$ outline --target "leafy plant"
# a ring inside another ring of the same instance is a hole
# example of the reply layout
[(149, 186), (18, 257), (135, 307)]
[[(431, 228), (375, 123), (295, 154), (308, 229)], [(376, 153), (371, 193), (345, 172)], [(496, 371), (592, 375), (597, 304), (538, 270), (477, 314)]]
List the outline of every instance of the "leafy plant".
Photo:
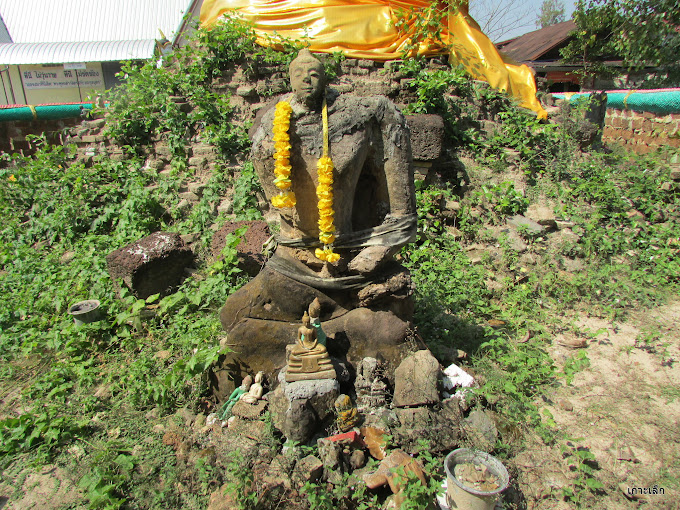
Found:
[(251, 469), (243, 469), (244, 463), (244, 458), (242, 453), (237, 449), (232, 455), (226, 467), (227, 471), (226, 484), (225, 490), (234, 495), (240, 510), (250, 510), (255, 508), (258, 500), (257, 494), (253, 487), (253, 477)]
[(432, 2), (422, 7), (412, 7), (408, 9), (396, 9), (396, 16), (395, 27), (400, 35), (405, 36), (406, 40), (402, 47), (402, 52), (404, 59), (417, 57), (421, 46), (427, 43), (443, 45), (442, 34), (443, 27), (447, 26), (447, 20), (451, 11), (455, 12), (461, 4), (458, 0), (451, 0), (442, 3)]
[(226, 18), (209, 31), (197, 30), (192, 41), (167, 57), (162, 68), (150, 61), (141, 66), (130, 62), (124, 64), (119, 76), (126, 86), (112, 89), (109, 93), (105, 134), (121, 145), (129, 147), (132, 153), (139, 153), (141, 148), (153, 142), (159, 137), (164, 137), (167, 141), (176, 164), (184, 167), (187, 155), (186, 147), (189, 139), (201, 131), (209, 143), (217, 147), (222, 155), (228, 156), (245, 147), (248, 140), (244, 127), (231, 123), (233, 111), (228, 96), (216, 93), (212, 88), (212, 81), (231, 65), (244, 59), (254, 53), (255, 36), (252, 28), (235, 18)]
[(416, 449), (417, 450), (416, 457), (422, 466), (427, 482), (425, 485), (413, 471), (406, 471), (404, 467), (400, 467), (395, 470), (396, 480), (396, 484), (402, 487), (401, 494), (404, 499), (401, 508), (405, 509), (416, 510), (428, 507), (437, 497), (443, 493), (442, 484), (443, 477), (441, 471), (441, 459), (433, 455), (431, 445), (428, 441), (422, 439), (417, 442)]
[(475, 192), (476, 197), (483, 203), (488, 206), (500, 217), (524, 213), (529, 205), (529, 200), (514, 188), (514, 182), (506, 181), (490, 187), (483, 185), (480, 191)]
[(474, 118), (476, 113), (469, 103), (460, 99), (473, 96), (473, 88), (472, 81), (461, 66), (455, 67), (445, 70), (439, 69), (433, 70), (428, 68), (422, 60), (408, 59), (398, 69), (410, 78), (409, 86), (416, 92), (416, 100), (405, 107), (407, 113), (437, 113), (443, 117), (448, 136), (458, 143), (467, 143), (469, 139), (469, 134), (466, 130), (469, 119)]
[(596, 469), (595, 456), (587, 448), (581, 447), (577, 447), (575, 443), (584, 439), (578, 438), (566, 442), (566, 444), (560, 446), (563, 456), (568, 464), (569, 468), (576, 473), (576, 480), (569, 486), (562, 487), (562, 493), (565, 499), (574, 504), (579, 508), (586, 504), (588, 496), (604, 488), (604, 485), (595, 477)]
[(485, 373), (485, 382), (475, 392), (480, 395), (511, 423), (517, 425), (529, 424), (547, 441), (553, 441), (555, 433), (550, 424), (544, 421), (534, 402), (535, 398), (554, 383), (555, 372), (552, 361), (547, 353), (536, 343), (526, 343), (514, 345), (499, 335), (490, 335), (489, 339), (479, 346), (481, 357), (476, 364)]
[(567, 359), (564, 364), (563, 369), (566, 384), (571, 385), (573, 381), (575, 374), (590, 366), (590, 361), (585, 351), (580, 350), (577, 354)]
[(258, 204), (257, 197), (258, 193), (263, 196), (263, 191), (261, 185), (251, 162), (247, 162), (243, 166), (234, 184), (233, 205), (233, 209), (238, 219), (247, 220), (261, 219), (262, 215), (258, 208)]
[(0, 421), (0, 463), (6, 466), (12, 456), (38, 448), (45, 449), (51, 451), (69, 442), (83, 431), (87, 424), (88, 420), (79, 420), (66, 416), (58, 416), (55, 410), (50, 409), (31, 413), (23, 414), (15, 418), (7, 418)]

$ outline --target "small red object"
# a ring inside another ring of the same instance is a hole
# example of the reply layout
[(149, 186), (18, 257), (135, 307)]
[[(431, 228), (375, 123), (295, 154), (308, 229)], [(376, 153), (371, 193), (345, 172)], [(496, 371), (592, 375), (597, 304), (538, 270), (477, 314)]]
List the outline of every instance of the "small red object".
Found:
[(355, 431), (350, 431), (348, 432), (339, 434), (331, 436), (326, 438), (327, 440), (335, 442), (346, 441), (349, 443), (358, 447), (365, 447), (365, 443), (359, 434)]

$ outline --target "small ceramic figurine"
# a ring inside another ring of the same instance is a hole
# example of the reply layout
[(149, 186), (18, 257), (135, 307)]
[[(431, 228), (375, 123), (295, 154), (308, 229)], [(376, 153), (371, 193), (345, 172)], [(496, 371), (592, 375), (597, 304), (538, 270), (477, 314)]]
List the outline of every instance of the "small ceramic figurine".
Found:
[(302, 319), (302, 324), (298, 330), (297, 337), (297, 342), (291, 350), (288, 360), (287, 370), (285, 378), (286, 382), (292, 382), (302, 380), (331, 379), (336, 378), (336, 373), (325, 346), (318, 341), (317, 329), (311, 325), (311, 321), (307, 312), (305, 312)]
[(349, 396), (345, 394), (341, 394), (335, 401), (334, 405), (337, 415), (336, 423), (340, 432), (347, 432), (358, 424), (360, 420), (360, 416), (356, 408), (353, 404)]
[(246, 403), (251, 404), (255, 404), (262, 397), (263, 393), (263, 385), (262, 385), (264, 373), (260, 370), (255, 377), (255, 381), (250, 387), (249, 391), (245, 393), (240, 396), (240, 400)]
[(231, 410), (235, 404), (245, 394), (250, 390), (252, 383), (253, 379), (250, 375), (246, 375), (242, 381), (241, 386), (235, 389), (232, 393), (229, 398), (225, 403), (222, 410), (220, 417), (221, 420), (226, 420), (230, 416)]

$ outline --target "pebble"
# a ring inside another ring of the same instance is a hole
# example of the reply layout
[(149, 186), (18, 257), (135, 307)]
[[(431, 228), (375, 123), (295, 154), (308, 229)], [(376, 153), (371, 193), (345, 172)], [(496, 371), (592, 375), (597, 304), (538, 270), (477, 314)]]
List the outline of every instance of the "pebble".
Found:
[(558, 402), (559, 407), (566, 411), (573, 411), (573, 407), (572, 403), (567, 400), (563, 399)]

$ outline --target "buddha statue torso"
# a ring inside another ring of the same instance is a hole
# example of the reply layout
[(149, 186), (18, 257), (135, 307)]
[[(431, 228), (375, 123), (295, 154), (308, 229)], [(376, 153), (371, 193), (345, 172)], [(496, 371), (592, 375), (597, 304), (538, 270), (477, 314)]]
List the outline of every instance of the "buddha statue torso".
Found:
[[(404, 117), (390, 100), (382, 96), (361, 97), (327, 91), (323, 80), (317, 84), (305, 74), (324, 71), (317, 60), (291, 67), (291, 82), (294, 92), (279, 99), (290, 104), (291, 110), (288, 132), (290, 143), (290, 188), (296, 196), (296, 206), (280, 208), (281, 225), (278, 255), (304, 264), (313, 270), (320, 271), (323, 264), (314, 255), (314, 248), (319, 246), (319, 219), (317, 191), (318, 184), (317, 163), (324, 153), (324, 136), (322, 126), (323, 99), (327, 105), (329, 154), (334, 166), (332, 187), (335, 234), (335, 250), (341, 258), (330, 271), (339, 275), (366, 244), (354, 241), (344, 250), (347, 235), (389, 223), (395, 219), (407, 217), (412, 219), (411, 231), (415, 234), (415, 208), (409, 135)], [(253, 138), (252, 161), (269, 200), (280, 192), (274, 183), (275, 171), (273, 129), (275, 109), (271, 107), (263, 116)], [(404, 244), (412, 238), (410, 230), (396, 244)], [(396, 243), (393, 239), (370, 243), (391, 245)], [(288, 240), (299, 241), (292, 244)]]

